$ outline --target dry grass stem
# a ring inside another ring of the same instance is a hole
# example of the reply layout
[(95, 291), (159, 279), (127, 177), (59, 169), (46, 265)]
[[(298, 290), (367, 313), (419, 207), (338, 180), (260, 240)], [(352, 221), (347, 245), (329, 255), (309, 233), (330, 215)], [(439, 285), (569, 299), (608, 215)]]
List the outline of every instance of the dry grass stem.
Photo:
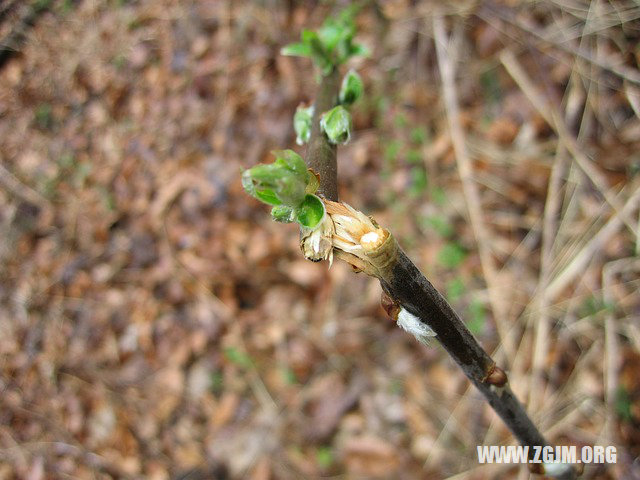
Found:
[(482, 204), (478, 190), (473, 178), (472, 162), (469, 156), (465, 140), (464, 132), (460, 123), (460, 114), (456, 89), (455, 62), (458, 53), (451, 48), (452, 40), (447, 38), (445, 31), (444, 20), (440, 13), (436, 13), (433, 18), (433, 25), (434, 37), (448, 123), (468, 212), (475, 238), (478, 244), (478, 249), (484, 274), (488, 285), (490, 302), (494, 313), (495, 319), (507, 357), (512, 358), (515, 351), (514, 342), (509, 332), (505, 293), (499, 282), (498, 272), (491, 251), (491, 238), (483, 219)]
[[(623, 209), (608, 186), (605, 178), (579, 146), (574, 136), (570, 134), (565, 122), (558, 110), (538, 89), (518, 61), (513, 51), (506, 49), (499, 55), (502, 63), (533, 105), (557, 134), (563, 144), (572, 155), (576, 162), (589, 178), (607, 201), (616, 212), (621, 212)], [(635, 233), (637, 226), (629, 213), (622, 213), (622, 219), (631, 232)]]
[(620, 217), (624, 215), (630, 216), (636, 209), (640, 200), (640, 188), (636, 188), (622, 208), (620, 215), (614, 214), (606, 223), (576, 255), (574, 255), (568, 266), (558, 275), (551, 282), (547, 288), (547, 295), (551, 302), (582, 272), (594, 257), (604, 246), (619, 230), (624, 225)]
[(0, 186), (8, 192), (23, 201), (39, 207), (45, 207), (50, 206), (49, 200), (32, 188), (22, 182), (8, 170), (4, 166), (0, 165)]

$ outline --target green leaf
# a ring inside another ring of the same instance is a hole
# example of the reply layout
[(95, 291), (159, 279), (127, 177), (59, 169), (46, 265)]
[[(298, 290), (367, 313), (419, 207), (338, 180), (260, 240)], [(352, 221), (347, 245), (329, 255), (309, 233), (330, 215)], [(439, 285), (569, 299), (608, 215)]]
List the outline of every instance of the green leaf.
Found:
[(224, 354), (227, 360), (232, 363), (240, 367), (245, 368), (251, 368), (254, 363), (251, 357), (247, 353), (243, 352), (235, 347), (228, 347), (224, 349)]
[(370, 53), (369, 49), (364, 45), (360, 44), (350, 44), (349, 57), (358, 56), (369, 57)]
[(307, 107), (298, 106), (295, 113), (293, 122), (295, 131), (297, 136), (296, 141), (297, 145), (302, 145), (308, 142), (310, 138), (314, 108), (313, 106)]
[(485, 99), (486, 104), (491, 105), (495, 105), (502, 101), (502, 92), (497, 68), (486, 71), (480, 75), (480, 82)]
[(615, 403), (614, 403), (616, 412), (619, 418), (623, 421), (629, 423), (633, 421), (632, 403), (632, 398), (629, 392), (623, 386), (619, 386), (616, 393)]
[(408, 121), (407, 116), (402, 112), (400, 112), (396, 114), (394, 118), (394, 122), (395, 126), (399, 129), (404, 129), (408, 125)]
[(334, 63), (331, 58), (329, 54), (325, 49), (321, 41), (317, 37), (311, 39), (310, 46), (312, 54), (312, 58), (314, 62), (321, 70), (324, 76), (330, 74), (334, 67)]
[(328, 52), (333, 52), (339, 45), (350, 44), (355, 34), (355, 25), (352, 19), (338, 19), (328, 18), (318, 32), (322, 42)]
[(418, 126), (416, 127), (415, 127), (411, 130), (410, 135), (412, 142), (422, 145), (426, 140), (427, 138), (427, 133), (426, 129), (422, 126)]
[(261, 201), (270, 205), (279, 205), (284, 204), (294, 208), (298, 206), (304, 199), (310, 174), (301, 158), (293, 150), (274, 152), (280, 156), (273, 164), (266, 165), (262, 164), (253, 167), (242, 174), (242, 184), (247, 193)]
[(454, 233), (454, 229), (446, 216), (445, 215), (434, 215), (421, 218), (420, 221), (421, 225), (432, 229), (442, 237), (445, 238), (450, 237)]
[(334, 462), (334, 456), (331, 447), (327, 446), (322, 446), (317, 449), (316, 454), (316, 461), (318, 465), (322, 469), (328, 469)]
[(401, 147), (401, 143), (397, 140), (388, 140), (384, 142), (385, 146), (383, 155), (385, 162), (391, 166), (395, 164), (396, 158), (397, 158)]
[(345, 8), (338, 16), (327, 18), (317, 32), (305, 28), (301, 33), (301, 42), (288, 45), (281, 50), (281, 54), (310, 57), (326, 77), (333, 69), (355, 55), (367, 54), (367, 49), (360, 45), (352, 43), (356, 32), (354, 18), (359, 6)]
[(319, 181), (316, 175), (311, 171), (309, 171), (309, 177), (307, 186), (306, 191), (307, 194), (315, 194), (315, 193), (319, 188)]
[(351, 133), (352, 125), (351, 115), (349, 113), (343, 106), (339, 105), (330, 110), (322, 115), (320, 123), (321, 127), (326, 134), (330, 142), (334, 144), (345, 144), (349, 141)]
[(243, 170), (241, 178), (242, 185), (245, 191), (251, 196), (256, 197), (255, 186), (251, 174), (250, 170)]
[(307, 182), (299, 178), (299, 177), (288, 172), (288, 174), (281, 177), (277, 180), (277, 187), (275, 191), (276, 196), (283, 204), (294, 207), (299, 206), (305, 198), (305, 193)]
[(486, 310), (484, 305), (479, 299), (475, 299), (470, 303), (469, 308), (470, 319), (467, 323), (467, 326), (471, 332), (475, 335), (480, 334), (484, 330), (486, 322)]
[(301, 156), (292, 150), (288, 149), (286, 150), (275, 150), (271, 152), (276, 158), (275, 164), (283, 167), (296, 174), (299, 179), (306, 181), (309, 174), (305, 163)]
[(440, 187), (434, 187), (431, 191), (430, 193), (433, 201), (435, 205), (441, 206), (445, 205), (447, 202), (447, 196), (444, 190)]
[(420, 166), (416, 166), (411, 168), (410, 174), (411, 178), (411, 184), (409, 190), (411, 194), (416, 196), (420, 194), (425, 191), (428, 185), (428, 180), (426, 172), (424, 168)]
[(339, 94), (339, 99), (340, 103), (347, 106), (351, 105), (362, 96), (364, 88), (363, 83), (359, 75), (354, 70), (350, 70), (343, 79)]
[(422, 153), (421, 151), (412, 149), (407, 152), (406, 157), (408, 163), (413, 164), (421, 164), (423, 161), (422, 157)]
[(217, 394), (223, 390), (224, 386), (224, 378), (221, 372), (215, 370), (210, 377), (210, 387), (213, 393)]
[(319, 40), (319, 36), (318, 35), (315, 31), (307, 29), (303, 29), (301, 33), (301, 38), (302, 42), (308, 45), (309, 45), (314, 41)]
[(297, 220), (304, 227), (312, 229), (319, 225), (325, 214), (325, 210), (324, 205), (318, 196), (306, 194), (304, 200), (298, 209), (296, 214)]
[(290, 174), (287, 169), (275, 164), (259, 164), (249, 169), (250, 175), (253, 181), (257, 184), (264, 186), (275, 187), (277, 179), (284, 175)]
[(332, 52), (335, 48), (338, 43), (343, 37), (345, 34), (344, 26), (339, 24), (332, 19), (327, 19), (323, 25), (320, 29), (318, 33), (320, 39), (325, 48), (328, 52)]
[(294, 209), (288, 206), (284, 205), (274, 206), (271, 211), (271, 215), (274, 220), (279, 222), (286, 223), (292, 223), (295, 219), (295, 213)]
[(463, 279), (460, 277), (456, 277), (447, 284), (447, 299), (452, 302), (455, 302), (459, 300), (465, 292), (466, 288)]
[(289, 385), (294, 385), (298, 383), (298, 379), (294, 371), (289, 367), (286, 366), (281, 368), (281, 374), (284, 381)]
[(276, 206), (282, 204), (281, 200), (277, 196), (273, 190), (269, 189), (261, 189), (256, 191), (255, 198), (267, 204)]
[(462, 264), (467, 255), (465, 250), (461, 246), (456, 243), (447, 243), (438, 253), (437, 257), (439, 262), (445, 267), (451, 269), (456, 268)]
[(312, 51), (310, 45), (305, 43), (300, 42), (298, 43), (292, 43), (285, 46), (280, 50), (281, 55), (290, 56), (311, 57)]

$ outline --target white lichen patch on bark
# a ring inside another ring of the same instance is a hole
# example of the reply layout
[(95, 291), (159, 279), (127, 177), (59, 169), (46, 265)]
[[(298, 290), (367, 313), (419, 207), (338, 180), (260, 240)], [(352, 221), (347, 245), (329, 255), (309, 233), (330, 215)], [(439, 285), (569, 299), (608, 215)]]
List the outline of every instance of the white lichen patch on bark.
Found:
[(420, 319), (403, 308), (401, 308), (398, 314), (397, 323), (400, 327), (415, 337), (417, 341), (425, 345), (429, 346), (429, 340), (437, 335), (427, 324), (420, 321)]

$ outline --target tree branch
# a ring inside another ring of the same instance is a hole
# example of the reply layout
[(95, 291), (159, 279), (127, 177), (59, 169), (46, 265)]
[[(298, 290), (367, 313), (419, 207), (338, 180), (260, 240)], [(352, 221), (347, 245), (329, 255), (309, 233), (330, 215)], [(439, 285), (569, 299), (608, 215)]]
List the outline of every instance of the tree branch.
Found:
[[(453, 309), (399, 247), (393, 237), (367, 217), (337, 202), (337, 150), (335, 145), (331, 145), (320, 128), (319, 122), (321, 114), (335, 105), (339, 82), (339, 75), (337, 69), (323, 78), (316, 102), (306, 162), (309, 168), (320, 175), (320, 193), (333, 202), (325, 202), (328, 213), (352, 219), (355, 226), (358, 221), (368, 223), (368, 231), (375, 232), (380, 241), (371, 247), (360, 233), (356, 241), (360, 241), (360, 249), (365, 253), (355, 254), (342, 251), (334, 244), (338, 256), (352, 264), (356, 268), (379, 278), (383, 289), (397, 309), (403, 308), (415, 316), (435, 332), (439, 341), (469, 379), (482, 393), (495, 411), (522, 445), (531, 447), (549, 445), (537, 429), (511, 390), (505, 372), (498, 367), (473, 336)], [(547, 474), (562, 480), (573, 480), (579, 475), (571, 465), (555, 464), (548, 467)], [(544, 473), (544, 466), (540, 464), (529, 464), (533, 467), (539, 467), (536, 473)], [(530, 447), (529, 458), (533, 458), (535, 451)]]
[(310, 138), (305, 161), (308, 167), (320, 176), (320, 185), (318, 193), (333, 201), (338, 201), (337, 176), (337, 146), (330, 143), (320, 127), (320, 119), (323, 113), (336, 106), (340, 78), (338, 69), (334, 68), (332, 72), (322, 78), (315, 104)]

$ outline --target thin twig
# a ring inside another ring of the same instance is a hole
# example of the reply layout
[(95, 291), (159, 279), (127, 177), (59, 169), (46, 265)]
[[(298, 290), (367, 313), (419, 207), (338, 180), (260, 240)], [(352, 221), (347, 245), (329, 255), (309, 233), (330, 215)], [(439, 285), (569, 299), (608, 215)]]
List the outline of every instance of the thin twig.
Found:
[(310, 139), (305, 159), (307, 166), (320, 176), (320, 186), (318, 192), (333, 201), (338, 201), (337, 176), (337, 147), (329, 142), (326, 136), (321, 130), (320, 121), (322, 114), (335, 106), (337, 100), (340, 77), (337, 67), (330, 74), (323, 76), (314, 107), (314, 112)]
[[(404, 310), (431, 329), (444, 348), (481, 393), (522, 445), (527, 446), (542, 446), (548, 444), (531, 420), (511, 390), (506, 375), (480, 345), (444, 298), (423, 275), (402, 250), (389, 232), (378, 227), (369, 217), (335, 201), (337, 197), (337, 171), (336, 148), (330, 145), (319, 127), (319, 116), (334, 105), (338, 84), (338, 71), (322, 79), (316, 106), (306, 162), (320, 177), (321, 193), (332, 201), (325, 201), (325, 206), (335, 224), (332, 228), (345, 230), (339, 241), (348, 245), (355, 242), (348, 252), (334, 245), (338, 257), (344, 259), (358, 269), (378, 278), (396, 316), (398, 312)], [(572, 466), (566, 464), (563, 470), (555, 476), (562, 480), (573, 480), (578, 475)], [(463, 180), (469, 182), (471, 171), (468, 161), (462, 173)], [(354, 232), (366, 225), (370, 234), (364, 235), (361, 230), (356, 240)], [(480, 224), (479, 208), (474, 214)], [(529, 448), (530, 457), (534, 456), (534, 448)], [(473, 208), (480, 207), (477, 201)], [(377, 241), (370, 240), (372, 235)], [(350, 226), (356, 229), (350, 232)], [(477, 191), (473, 198), (478, 198)]]

